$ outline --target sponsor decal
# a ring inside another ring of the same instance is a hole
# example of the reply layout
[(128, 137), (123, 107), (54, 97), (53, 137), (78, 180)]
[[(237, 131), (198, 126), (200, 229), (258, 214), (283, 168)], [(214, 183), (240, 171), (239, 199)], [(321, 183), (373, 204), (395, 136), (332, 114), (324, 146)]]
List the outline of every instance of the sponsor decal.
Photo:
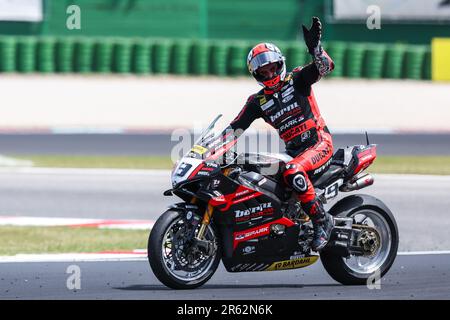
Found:
[(294, 89), (294, 88), (295, 87), (291, 86), (283, 92), (282, 95), (283, 98), (292, 93), (293, 93)]
[(269, 108), (274, 105), (274, 102), (272, 98), (271, 100), (270, 100), (264, 104), (262, 106), (261, 104), (261, 109), (264, 111), (268, 109)]
[(318, 256), (310, 256), (308, 257), (298, 258), (284, 261), (276, 262), (269, 266), (266, 270), (267, 271), (271, 271), (282, 270), (299, 268), (308, 266), (314, 263), (318, 260)]
[(218, 179), (214, 179), (212, 182), (212, 188), (214, 189), (218, 188), (218, 187), (220, 184), (220, 180)]
[(297, 119), (293, 119), (291, 120), (285, 124), (281, 126), (280, 126), (279, 130), (283, 132), (284, 131), (297, 124), (298, 122), (298, 120)]
[(267, 180), (268, 179), (264, 178), (262, 179), (258, 182), (258, 186), (260, 186), (267, 182)]
[(266, 215), (270, 215), (273, 214), (274, 210), (271, 202), (266, 202), (268, 203), (263, 203), (258, 206), (254, 207), (244, 210), (235, 210), (235, 214), (236, 222), (239, 223), (254, 219), (261, 218)]
[(202, 176), (209, 176), (210, 174), (210, 172), (206, 171), (199, 171), (197, 174), (197, 175)]
[(241, 240), (245, 238), (245, 235), (243, 234), (238, 234), (240, 235), (236, 235), (235, 240)]
[(307, 131), (302, 133), (301, 136), (301, 142), (303, 142), (310, 138), (311, 134), (310, 130)]
[(281, 100), (283, 101), (281, 102), (285, 103), (291, 100), (294, 96), (292, 95), (293, 94), (289, 95)]
[(314, 175), (321, 173), (323, 171), (331, 164), (332, 158), (330, 158), (325, 164), (314, 171), (313, 174)]
[(265, 95), (261, 95), (263, 96), (258, 96), (259, 100), (259, 104), (261, 105), (266, 103), (267, 101)]
[(304, 258), (305, 256), (305, 254), (299, 254), (293, 253), (296, 255), (291, 256), (290, 259), (291, 260)]
[(220, 167), (219, 166), (217, 163), (211, 162), (207, 162), (205, 163), (207, 167), (216, 168)]
[[(282, 109), (270, 117), (271, 122), (275, 122), (275, 121), (286, 113), (298, 107), (298, 104), (299, 103), (295, 102), (294, 103)], [(274, 101), (272, 100), (271, 100), (272, 102)]]
[(254, 246), (246, 246), (246, 248), (245, 246), (243, 250), (242, 250), (244, 255), (246, 255), (255, 253), (256, 249), (256, 247)]
[(248, 190), (245, 190), (241, 192), (236, 193), (235, 196), (238, 197), (239, 197), (246, 194), (250, 192), (250, 190), (246, 189)]
[(194, 152), (201, 155), (208, 151), (208, 149), (203, 147), (199, 145), (194, 145), (191, 150), (191, 152)]
[(284, 132), (286, 133), (281, 134), (281, 138), (286, 141), (288, 141), (299, 135), (309, 129), (307, 123), (302, 123), (302, 124), (295, 126), (297, 127), (292, 128), (288, 131)]
[(234, 239), (233, 244), (233, 249), (235, 249), (240, 242), (252, 240), (255, 241), (254, 239), (257, 238), (267, 236), (270, 234), (270, 225), (278, 223), (285, 225), (287, 227), (291, 227), (295, 224), (289, 219), (284, 217), (272, 222), (273, 223), (268, 223), (264, 225), (250, 229), (244, 230), (245, 231), (235, 232), (233, 235)]
[(244, 202), (250, 199), (257, 197), (261, 195), (261, 193), (257, 192), (255, 192), (251, 194), (242, 198), (235, 200), (230, 204), (236, 204), (242, 202)]
[(312, 164), (314, 165), (318, 163), (323, 159), (327, 157), (330, 153), (330, 150), (327, 146), (327, 148), (318, 153), (311, 158)]
[(269, 233), (269, 226), (266, 226), (255, 230), (249, 231), (235, 236), (235, 240), (243, 240), (251, 238), (257, 236), (267, 234)]

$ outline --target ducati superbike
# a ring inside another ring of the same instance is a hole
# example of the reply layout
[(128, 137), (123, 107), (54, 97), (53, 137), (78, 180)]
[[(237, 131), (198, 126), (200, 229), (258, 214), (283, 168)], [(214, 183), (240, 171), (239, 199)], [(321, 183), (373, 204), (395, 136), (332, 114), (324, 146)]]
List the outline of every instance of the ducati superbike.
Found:
[[(286, 154), (250, 153), (237, 154), (232, 149), (237, 140), (212, 143), (214, 135), (213, 130), (220, 114), (204, 132), (189, 152), (175, 164), (172, 174), (172, 189), (165, 191), (164, 196), (177, 195), (182, 201), (171, 206), (161, 215), (152, 228), (148, 242), (148, 260), (155, 275), (165, 285), (174, 289), (191, 289), (201, 286), (211, 278), (221, 261), (228, 272), (254, 272), (286, 270), (307, 267), (320, 259), (325, 269), (333, 279), (345, 285), (364, 285), (375, 273), (381, 277), (387, 273), (396, 258), (399, 240), (398, 228), (392, 212), (381, 200), (367, 194), (355, 194), (344, 197), (335, 203), (328, 211), (333, 217), (333, 228), (327, 246), (318, 253), (311, 250), (313, 231), (312, 223), (304, 211), (293, 190), (283, 182), (282, 175), (286, 165), (292, 158)], [(328, 164), (312, 181), (318, 197), (324, 204), (337, 197), (340, 192), (351, 192), (373, 185), (374, 178), (365, 171), (376, 159), (376, 144), (367, 144), (338, 149)]]

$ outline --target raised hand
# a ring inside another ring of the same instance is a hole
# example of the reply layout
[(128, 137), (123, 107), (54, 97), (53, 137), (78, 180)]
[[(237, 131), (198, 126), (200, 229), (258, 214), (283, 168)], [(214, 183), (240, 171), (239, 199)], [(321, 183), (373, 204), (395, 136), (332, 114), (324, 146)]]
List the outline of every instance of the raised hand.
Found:
[(309, 53), (313, 55), (315, 54), (315, 50), (318, 50), (319, 48), (322, 31), (322, 25), (318, 17), (313, 17), (312, 20), (312, 24), (310, 29), (309, 29), (304, 25), (302, 25), (304, 40), (308, 49)]

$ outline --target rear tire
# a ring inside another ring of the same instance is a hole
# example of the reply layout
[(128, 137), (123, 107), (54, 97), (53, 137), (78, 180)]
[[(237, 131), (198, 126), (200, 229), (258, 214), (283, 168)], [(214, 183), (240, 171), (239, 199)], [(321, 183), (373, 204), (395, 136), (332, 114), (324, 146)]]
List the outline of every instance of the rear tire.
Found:
[[(163, 243), (167, 238), (171, 231), (172, 227), (178, 223), (181, 225), (186, 222), (184, 212), (175, 210), (169, 210), (162, 214), (153, 227), (149, 236), (148, 245), (148, 260), (151, 268), (158, 280), (168, 287), (175, 289), (193, 289), (201, 286), (209, 280), (215, 272), (220, 262), (221, 257), (220, 248), (217, 244), (217, 249), (214, 256), (208, 258), (208, 263), (206, 263), (205, 270), (191, 280), (188, 275), (184, 278), (180, 276), (176, 275), (175, 271), (179, 271), (179, 269), (171, 269), (169, 261), (167, 258), (167, 244)], [(214, 227), (210, 225), (207, 232), (218, 244), (217, 233)], [(171, 243), (170, 252), (175, 245)], [(172, 252), (171, 255), (176, 254)]]
[(337, 215), (339, 217), (353, 217), (359, 214), (362, 214), (370, 212), (375, 217), (377, 215), (382, 218), (380, 221), (384, 221), (389, 230), (384, 230), (389, 232), (389, 238), (390, 240), (386, 246), (387, 251), (386, 256), (381, 259), (379, 267), (377, 264), (375, 270), (369, 269), (367, 271), (361, 270), (355, 270), (358, 268), (351, 268), (348, 264), (347, 260), (335, 252), (331, 249), (327, 250), (326, 247), (320, 254), (321, 260), (324, 267), (331, 277), (338, 282), (345, 285), (367, 285), (369, 278), (372, 279), (376, 273), (382, 277), (388, 272), (395, 260), (397, 253), (399, 241), (398, 228), (395, 219), (390, 211), (377, 206), (364, 206), (352, 208), (353, 209)]

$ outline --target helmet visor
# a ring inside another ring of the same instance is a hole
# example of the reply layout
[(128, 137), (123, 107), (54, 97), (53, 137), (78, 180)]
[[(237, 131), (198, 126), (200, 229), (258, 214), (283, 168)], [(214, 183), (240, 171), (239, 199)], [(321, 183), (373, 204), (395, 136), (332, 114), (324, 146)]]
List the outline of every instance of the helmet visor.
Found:
[(270, 63), (277, 62), (282, 62), (283, 60), (283, 56), (279, 53), (271, 51), (267, 51), (259, 54), (252, 58), (250, 62), (249, 63), (249, 68), (250, 72), (255, 73), (256, 70), (261, 67)]

